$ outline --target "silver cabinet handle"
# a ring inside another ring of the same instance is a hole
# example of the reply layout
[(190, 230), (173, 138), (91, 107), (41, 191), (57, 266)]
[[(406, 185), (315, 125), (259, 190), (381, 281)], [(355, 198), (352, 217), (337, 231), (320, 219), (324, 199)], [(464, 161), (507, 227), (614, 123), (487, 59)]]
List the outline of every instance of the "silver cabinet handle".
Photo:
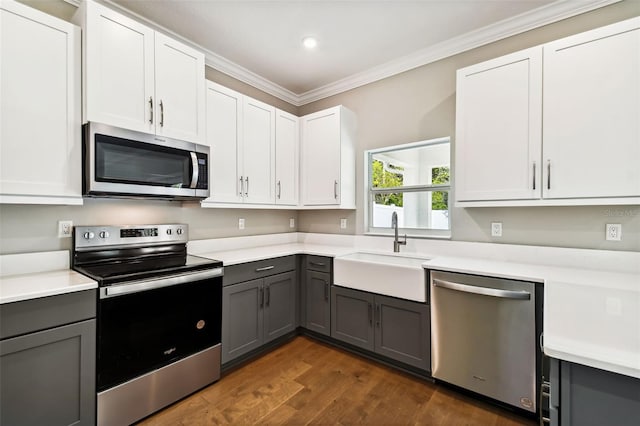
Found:
[(329, 299), (329, 286), (328, 282), (325, 281), (324, 294), (325, 301), (328, 301)]
[(249, 187), (249, 180), (248, 176), (244, 178), (246, 183), (245, 188), (245, 197), (248, 197)]
[(310, 261), (309, 264), (312, 265), (318, 266), (320, 267), (324, 267), (325, 265), (325, 263), (319, 262)]
[(153, 114), (154, 116), (153, 109), (153, 99), (154, 98), (150, 97), (148, 102), (149, 102), (150, 111), (149, 122), (151, 124), (153, 124)]
[(281, 181), (278, 181), (277, 184), (277, 198), (280, 199), (281, 197)]
[(373, 325), (372, 316), (372, 304), (370, 303), (368, 303), (368, 320), (371, 327)]
[(551, 164), (550, 160), (548, 160), (547, 165), (547, 189), (550, 190), (551, 184)]
[(475, 286), (433, 279), (433, 284), (435, 287), (439, 287), (457, 291), (481, 295), (510, 299), (529, 300), (531, 296), (529, 292), (516, 290), (506, 290), (491, 288)]
[(159, 103), (160, 111), (160, 121), (159, 123), (162, 128), (164, 125), (164, 107), (162, 99)]
[(270, 301), (270, 286), (266, 286), (265, 293), (266, 291), (265, 302), (265, 306), (268, 307), (269, 307)]
[(192, 163), (192, 172), (191, 183), (189, 187), (190, 188), (194, 189), (196, 188), (199, 177), (199, 172), (198, 161), (197, 156), (195, 152), (190, 152), (191, 159)]
[(338, 184), (337, 180), (334, 180), (334, 198), (336, 199), (338, 198), (338, 194), (337, 190)]
[(259, 291), (259, 307), (261, 307), (261, 309), (264, 305), (264, 289), (261, 287)]
[(242, 197), (244, 196), (244, 181), (243, 176), (240, 176), (239, 180), (240, 182), (240, 190), (239, 194), (241, 198)]
[(104, 287), (101, 288), (100, 297), (101, 299), (118, 296), (165, 287), (183, 284), (223, 276), (223, 268), (216, 268), (209, 270), (196, 272), (189, 274), (183, 274), (157, 279), (142, 280), (130, 282), (126, 284)]
[(260, 272), (270, 270), (274, 268), (274, 266), (272, 265), (269, 266), (257, 268), (256, 267), (255, 272)]
[(532, 189), (535, 190), (536, 188), (536, 162), (533, 162), (533, 182)]
[(378, 327), (379, 329), (381, 320), (380, 306), (378, 303), (376, 306), (376, 327)]

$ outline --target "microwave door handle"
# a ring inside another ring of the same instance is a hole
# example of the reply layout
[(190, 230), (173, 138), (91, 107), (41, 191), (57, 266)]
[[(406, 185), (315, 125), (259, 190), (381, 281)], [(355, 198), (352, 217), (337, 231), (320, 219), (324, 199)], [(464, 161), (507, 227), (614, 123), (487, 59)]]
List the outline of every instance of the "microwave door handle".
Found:
[(192, 172), (191, 183), (189, 187), (189, 188), (194, 189), (196, 188), (199, 176), (198, 160), (195, 152), (190, 152), (192, 164)]

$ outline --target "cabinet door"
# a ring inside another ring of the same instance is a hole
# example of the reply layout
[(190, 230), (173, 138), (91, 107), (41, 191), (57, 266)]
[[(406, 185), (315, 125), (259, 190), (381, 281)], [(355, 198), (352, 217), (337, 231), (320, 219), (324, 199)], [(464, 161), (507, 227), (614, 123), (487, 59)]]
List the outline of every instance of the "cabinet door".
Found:
[(540, 197), (541, 156), (542, 76), (542, 47), (536, 47), (459, 70), (457, 74), (455, 163), (456, 179), (456, 201), (536, 199)]
[(154, 95), (154, 31), (143, 25), (95, 2), (86, 2), (86, 27), (84, 31), (85, 51), (85, 94), (86, 110), (84, 121), (94, 121), (143, 132), (154, 133), (156, 124), (153, 112), (156, 102)]
[(298, 117), (280, 110), (276, 110), (276, 121), (275, 152), (276, 158), (275, 162), (276, 204), (289, 205), (298, 205), (298, 170), (299, 158), (298, 154), (299, 138), (299, 121)]
[(294, 330), (295, 326), (296, 288), (296, 275), (294, 271), (272, 276), (264, 279), (264, 303), (265, 307), (264, 312), (265, 343), (284, 335)]
[(206, 137), (207, 143), (210, 147), (210, 189), (211, 197), (204, 201), (231, 203), (241, 203), (243, 199), (241, 194), (242, 186), (240, 181), (239, 154), (242, 128), (240, 123), (242, 110), (242, 95), (232, 90), (211, 82), (207, 82), (206, 102)]
[(302, 126), (302, 158), (303, 176), (302, 183), (303, 187), (302, 196), (304, 205), (331, 205), (340, 204), (341, 137), (340, 132), (340, 108), (336, 107), (303, 117)]
[(313, 331), (326, 335), (330, 335), (330, 318), (331, 314), (330, 303), (330, 274), (313, 271), (306, 271), (305, 281), (306, 293), (306, 328)]
[(425, 304), (376, 295), (375, 300), (375, 352), (404, 363), (425, 370), (430, 370), (430, 327), (429, 306)]
[(95, 319), (68, 325), (0, 341), (0, 371), (2, 375), (0, 386), (0, 425), (89, 425), (95, 423), (95, 363), (96, 359), (95, 344)]
[(345, 288), (333, 286), (331, 291), (332, 295), (331, 306), (331, 336), (334, 338), (368, 350), (374, 350), (374, 329), (373, 325), (374, 317), (374, 298), (373, 294)]
[(640, 17), (546, 44), (544, 50), (544, 160), (545, 180), (543, 185), (545, 198), (628, 197), (640, 195), (640, 168), (637, 163), (640, 158)]
[(264, 301), (263, 280), (259, 279), (229, 286), (223, 288), (222, 344), (222, 360), (223, 364), (262, 345), (263, 341), (263, 309)]
[(198, 143), (204, 141), (205, 117), (205, 73), (204, 54), (160, 33), (155, 33), (155, 87), (156, 103), (155, 107), (156, 125), (156, 134)]
[(2, 56), (0, 63), (0, 201), (24, 203), (82, 204), (81, 191), (80, 81), (80, 28), (16, 2), (1, 2), (0, 7), (0, 49)]
[(273, 204), (275, 200), (275, 108), (245, 96), (243, 106), (243, 138), (242, 151), (245, 199), (246, 203), (260, 203)]

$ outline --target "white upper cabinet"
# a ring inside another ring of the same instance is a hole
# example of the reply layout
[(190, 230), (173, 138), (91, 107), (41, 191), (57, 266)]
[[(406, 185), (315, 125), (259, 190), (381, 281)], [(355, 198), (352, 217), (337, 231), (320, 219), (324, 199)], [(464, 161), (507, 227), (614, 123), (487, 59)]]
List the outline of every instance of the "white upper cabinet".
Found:
[(242, 158), (243, 164), (241, 176), (244, 180), (244, 195), (246, 203), (261, 204), (273, 204), (275, 200), (275, 190), (274, 186), (275, 176), (275, 108), (266, 104), (248, 97), (244, 97), (242, 120), (243, 128)]
[(209, 182), (210, 190), (210, 197), (203, 201), (203, 206), (210, 202), (227, 203), (242, 203), (244, 194), (242, 190), (244, 181), (240, 181), (242, 163), (240, 159), (242, 136), (242, 112), (243, 96), (232, 90), (211, 82), (207, 81), (206, 98), (206, 141), (210, 148), (210, 178)]
[(84, 121), (96, 121), (124, 128), (195, 142), (204, 141), (205, 97), (204, 54), (195, 50), (113, 10), (91, 1), (82, 2), (75, 18), (83, 25), (84, 73)]
[(294, 206), (298, 204), (298, 184), (299, 162), (298, 158), (299, 152), (299, 118), (286, 112), (276, 109), (275, 164), (275, 178), (276, 204), (286, 205), (290, 205)]
[(303, 206), (322, 206), (346, 208), (355, 208), (355, 160), (354, 151), (355, 117), (352, 112), (342, 106), (338, 106), (302, 117), (301, 158), (302, 202)]
[(458, 201), (520, 199), (534, 199), (540, 197), (540, 173), (542, 98), (542, 47), (536, 47), (462, 69), (457, 72), (456, 153), (456, 197)]
[(80, 29), (76, 26), (16, 2), (3, 0), (0, 5), (0, 203), (40, 204), (82, 204), (81, 184), (80, 43)]
[(640, 203), (640, 54), (640, 17), (566, 38), (462, 69), (458, 71), (457, 93), (455, 185), (456, 201), (461, 206), (629, 204)]
[(544, 48), (544, 107), (543, 154), (545, 178), (543, 192), (544, 198), (640, 197), (640, 17), (546, 44)]
[(206, 140), (211, 149), (210, 168), (210, 184), (211, 196), (202, 202), (203, 206), (213, 207), (225, 203), (264, 204), (275, 204), (275, 108), (212, 82), (207, 82), (206, 97), (207, 101)]

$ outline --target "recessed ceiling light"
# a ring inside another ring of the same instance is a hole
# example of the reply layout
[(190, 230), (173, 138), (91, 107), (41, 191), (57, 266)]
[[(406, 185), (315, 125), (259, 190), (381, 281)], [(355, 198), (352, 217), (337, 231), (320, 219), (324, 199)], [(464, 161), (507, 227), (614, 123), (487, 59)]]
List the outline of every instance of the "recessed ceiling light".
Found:
[(313, 37), (310, 36), (308, 37), (303, 38), (302, 42), (305, 48), (310, 49), (314, 49), (317, 45), (317, 40)]

